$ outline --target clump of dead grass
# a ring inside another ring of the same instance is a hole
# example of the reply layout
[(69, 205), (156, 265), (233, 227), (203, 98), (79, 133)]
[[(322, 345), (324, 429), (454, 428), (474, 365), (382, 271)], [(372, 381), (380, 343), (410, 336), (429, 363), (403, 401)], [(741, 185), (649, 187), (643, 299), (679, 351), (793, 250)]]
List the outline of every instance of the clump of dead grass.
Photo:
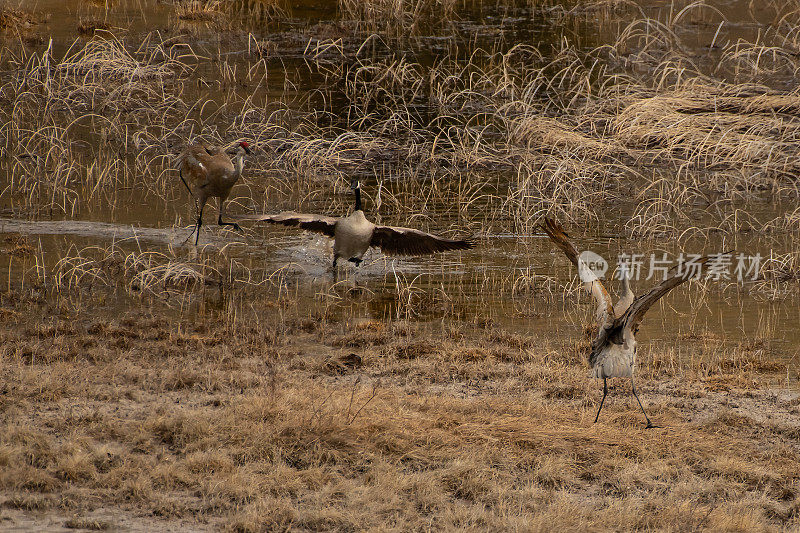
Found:
[(800, 279), (800, 254), (793, 252), (782, 254), (773, 254), (764, 258), (760, 270), (760, 274), (753, 287), (752, 293), (773, 300), (780, 300), (796, 296)]
[(221, 8), (222, 1), (216, 0), (182, 0), (175, 3), (175, 12), (177, 17), (182, 20), (201, 22), (217, 22), (223, 19), (225, 15)]
[(78, 24), (77, 30), (79, 34), (86, 36), (91, 36), (100, 31), (108, 31), (113, 27), (108, 22), (98, 19), (81, 19)]
[(13, 9), (3, 6), (5, 7), (0, 7), (0, 30), (9, 30), (18, 31), (28, 29), (40, 22), (40, 18), (31, 13), (25, 11)]
[(354, 19), (360, 22), (363, 29), (374, 33), (379, 32), (390, 32), (395, 36), (408, 35), (414, 35), (425, 29), (443, 25), (455, 18), (456, 14), (456, 2), (452, 0), (370, 0), (362, 2), (357, 2), (350, 0), (339, 0), (338, 4), (340, 13), (344, 19)]
[(64, 522), (64, 527), (71, 529), (87, 530), (92, 531), (104, 531), (112, 528), (112, 524), (109, 522), (104, 520), (85, 517), (73, 517)]

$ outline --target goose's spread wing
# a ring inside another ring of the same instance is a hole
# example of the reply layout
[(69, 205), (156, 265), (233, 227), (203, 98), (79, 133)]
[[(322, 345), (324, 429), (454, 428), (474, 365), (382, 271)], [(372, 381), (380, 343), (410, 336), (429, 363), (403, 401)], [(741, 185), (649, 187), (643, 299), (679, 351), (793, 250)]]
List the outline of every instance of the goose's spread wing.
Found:
[[(602, 282), (597, 279), (593, 281), (584, 283), (585, 289), (591, 293), (597, 304), (596, 317), (598, 324), (601, 328), (610, 326), (613, 322), (615, 317), (611, 297)], [(578, 267), (579, 255), (577, 250), (571, 242), (560, 224), (552, 219), (546, 218), (542, 228), (548, 236), (563, 252), (576, 267)]]
[(313, 214), (304, 214), (292, 212), (284, 212), (274, 215), (246, 215), (239, 218), (242, 220), (263, 221), (286, 226), (298, 227), (305, 230), (324, 234), (330, 237), (334, 237), (335, 228), (338, 218)]
[[(648, 309), (656, 302), (674, 288), (686, 281), (690, 279), (691, 270), (685, 267), (683, 273), (676, 273), (661, 282), (646, 293), (641, 295), (633, 301), (624, 315), (617, 320), (618, 324), (624, 322), (633, 330), (636, 331)], [(704, 265), (716, 256), (711, 255), (699, 258), (694, 263), (700, 265)], [(679, 266), (674, 266), (671, 270), (676, 271)]]
[(448, 239), (418, 230), (403, 227), (378, 226), (374, 228), (370, 246), (379, 247), (384, 254), (391, 255), (426, 255), (445, 251), (469, 249), (475, 247), (475, 242), (471, 240), (456, 240)]

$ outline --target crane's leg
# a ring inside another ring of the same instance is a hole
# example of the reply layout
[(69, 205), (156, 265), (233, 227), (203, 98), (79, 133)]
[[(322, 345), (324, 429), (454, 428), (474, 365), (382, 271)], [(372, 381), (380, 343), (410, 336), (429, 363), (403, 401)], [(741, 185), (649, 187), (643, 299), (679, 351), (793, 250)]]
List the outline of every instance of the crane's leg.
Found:
[(337, 254), (334, 254), (334, 257), (332, 265), (332, 268), (333, 280), (335, 284), (338, 280), (338, 273), (337, 264), (339, 257)]
[(219, 210), (218, 225), (223, 226), (232, 226), (234, 230), (240, 231), (241, 229), (238, 224), (234, 222), (230, 223), (226, 222), (223, 222), (224, 204), (226, 198), (220, 197), (219, 202)]
[(186, 187), (192, 197), (194, 198), (194, 194), (185, 179), (184, 180), (182, 169), (179, 170), (179, 175), (181, 180)]
[(202, 198), (199, 202), (199, 213), (198, 218), (196, 224), (196, 235), (195, 246), (197, 246), (199, 241), (200, 230), (202, 225), (202, 218), (204, 207), (206, 202), (206, 198)]
[(633, 380), (633, 377), (631, 377), (632, 391), (645, 417), (647, 421), (647, 425), (646, 428), (657, 428), (658, 426), (653, 425), (651, 421), (647, 415), (637, 394)]
[[(195, 206), (198, 211), (203, 212), (199, 202), (197, 196), (193, 192), (191, 188), (186, 181), (183, 176), (183, 170), (179, 169), (179, 175), (181, 180), (186, 187), (191, 196), (195, 201)], [(199, 239), (199, 226), (202, 222), (198, 221), (195, 226), (195, 228), (192, 233), (189, 234), (182, 244), (183, 246), (190, 239), (193, 234), (197, 233)], [(197, 245), (197, 237), (196, 239), (195, 245)], [(202, 216), (200, 214), (200, 219)]]
[(607, 395), (608, 390), (607, 383), (607, 378), (604, 377), (603, 396), (594, 422), (596, 423), (597, 422), (604, 403), (604, 401)]

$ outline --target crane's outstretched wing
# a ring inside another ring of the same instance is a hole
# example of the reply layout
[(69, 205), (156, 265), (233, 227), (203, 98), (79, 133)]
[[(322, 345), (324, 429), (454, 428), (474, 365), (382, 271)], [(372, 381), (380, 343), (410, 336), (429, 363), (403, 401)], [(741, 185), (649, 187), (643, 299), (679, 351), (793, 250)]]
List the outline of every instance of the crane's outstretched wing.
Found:
[(475, 247), (475, 242), (471, 240), (456, 240), (448, 239), (418, 230), (403, 227), (375, 226), (370, 245), (380, 248), (385, 255), (426, 255), (445, 251), (469, 249)]
[[(602, 328), (611, 326), (615, 318), (612, 300), (608, 292), (605, 287), (598, 278), (590, 282), (584, 282), (584, 286), (592, 295), (597, 303), (596, 318), (598, 325)], [(580, 268), (579, 263), (579, 254), (559, 223), (552, 219), (546, 218), (542, 227), (545, 232), (548, 236), (564, 253), (576, 267)]]
[(282, 212), (275, 215), (244, 215), (238, 219), (243, 220), (262, 221), (289, 226), (298, 227), (304, 230), (321, 233), (330, 237), (334, 237), (335, 227), (339, 218), (313, 214), (304, 214), (292, 212)]
[[(678, 271), (654, 287), (648, 292), (637, 297), (628, 308), (624, 315), (618, 318), (615, 325), (626, 322), (634, 332), (637, 330), (647, 310), (656, 302), (670, 291), (682, 283), (691, 279), (692, 271), (684, 266), (684, 272), (678, 273)], [(699, 265), (704, 265), (717, 256), (713, 255), (708, 255), (697, 259), (693, 263)], [(675, 272), (678, 268), (678, 264), (670, 270)]]

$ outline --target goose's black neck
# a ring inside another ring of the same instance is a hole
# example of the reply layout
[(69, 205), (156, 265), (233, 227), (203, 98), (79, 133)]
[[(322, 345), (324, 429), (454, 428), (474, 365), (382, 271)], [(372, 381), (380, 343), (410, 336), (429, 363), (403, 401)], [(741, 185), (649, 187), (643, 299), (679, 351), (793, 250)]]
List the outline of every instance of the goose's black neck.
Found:
[(354, 189), (355, 197), (355, 210), (357, 211), (362, 210), (361, 196), (360, 187), (358, 187)]

